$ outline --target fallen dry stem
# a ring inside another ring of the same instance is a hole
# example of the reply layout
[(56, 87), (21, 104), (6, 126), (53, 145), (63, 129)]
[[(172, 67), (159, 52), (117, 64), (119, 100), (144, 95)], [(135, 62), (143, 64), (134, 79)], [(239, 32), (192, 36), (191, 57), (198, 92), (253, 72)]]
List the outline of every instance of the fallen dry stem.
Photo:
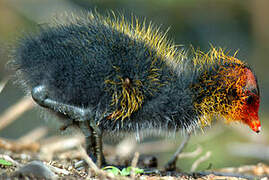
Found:
[(8, 81), (8, 78), (4, 78), (0, 83), (0, 93), (1, 93), (5, 86)]
[(247, 174), (245, 173), (254, 174), (260, 176), (267, 175), (269, 178), (269, 166), (266, 165), (262, 163), (258, 163), (257, 165), (248, 165), (237, 167), (227, 168), (223, 168), (219, 170), (218, 171), (226, 173), (243, 173)]
[(131, 173), (131, 178), (134, 179), (135, 179), (135, 174), (134, 169), (136, 168), (138, 161), (139, 157), (139, 153), (137, 152), (135, 152), (134, 157), (131, 163), (131, 168), (132, 166)]
[(45, 163), (47, 167), (48, 166), (50, 170), (57, 174), (61, 174), (68, 175), (70, 174), (70, 172), (64, 169), (61, 169), (57, 167), (53, 166), (48, 163)]
[[(222, 176), (218, 179), (222, 178), (226, 178), (225, 180), (227, 179), (238, 178), (241, 180), (245, 179), (247, 180), (251, 180), (258, 179), (262, 180), (262, 178), (260, 177), (255, 176), (251, 175), (245, 175), (236, 173), (232, 173), (218, 172), (195, 172), (195, 174), (204, 175), (202, 176), (212, 175), (212, 174), (216, 176)], [(265, 180), (267, 180), (266, 178)]]
[(77, 147), (81, 145), (84, 141), (84, 140), (81, 136), (77, 135), (78, 136), (62, 137), (55, 137), (49, 138), (51, 139), (47, 141), (42, 143), (42, 146), (40, 150), (41, 154), (44, 154), (43, 159), (50, 160), (55, 152), (60, 152), (72, 149)]
[(194, 162), (191, 168), (191, 171), (194, 172), (197, 168), (199, 165), (200, 164), (205, 161), (209, 159), (211, 155), (211, 152), (209, 151), (203, 156), (202, 156)]
[(15, 120), (22, 114), (28, 110), (32, 109), (34, 106), (34, 104), (32, 100), (28, 97), (24, 97), (18, 102), (14, 105), (10, 107), (5, 111), (4, 112), (0, 117), (0, 130), (4, 129), (7, 126)]
[(202, 147), (200, 146), (198, 146), (195, 151), (191, 152), (185, 152), (178, 155), (178, 158), (194, 158), (201, 154), (202, 152)]
[[(119, 180), (129, 180), (129, 178), (121, 176), (115, 176), (114, 174), (110, 173), (109, 173), (98, 168), (92, 160), (87, 154), (84, 148), (81, 147), (83, 146), (79, 146), (78, 148), (80, 152), (82, 157), (86, 162), (89, 166), (90, 167), (89, 172), (92, 170), (94, 174), (99, 178), (97, 179), (107, 179), (114, 180), (112, 179)], [(90, 179), (89, 175), (88, 178)]]
[(60, 151), (65, 151), (70, 149), (75, 148), (85, 141), (79, 136), (72, 136), (66, 137), (68, 136), (62, 136), (64, 137), (59, 137), (59, 139), (55, 138), (55, 141), (49, 142), (51, 143), (43, 144), (42, 147), (41, 151), (43, 151), (47, 152), (52, 153)]
[(34, 129), (25, 135), (21, 137), (18, 140), (17, 138), (17, 142), (24, 143), (28, 143), (35, 142), (41, 139), (45, 136), (47, 135), (48, 129), (49, 128), (42, 126), (44, 127), (39, 127)]
[(28, 151), (37, 152), (40, 148), (40, 144), (36, 142), (26, 143), (22, 143), (14, 141), (7, 140), (3, 138), (0, 138), (0, 149), (4, 149), (9, 150), (15, 152), (20, 152), (25, 150)]
[(92, 169), (92, 171), (93, 169), (95, 173), (97, 173), (101, 171), (95, 164), (92, 160), (87, 154), (84, 148), (83, 149), (81, 145), (79, 146), (78, 147), (78, 148), (83, 158), (86, 162)]
[(190, 138), (190, 135), (192, 134), (188, 133), (184, 138), (182, 142), (176, 151), (173, 155), (172, 157), (165, 166), (165, 170), (175, 170), (176, 168), (176, 163), (179, 155), (183, 150), (184, 148), (187, 144)]
[(17, 152), (26, 150), (34, 152), (37, 152), (40, 148), (40, 143), (38, 142), (36, 142), (47, 134), (47, 128), (45, 127), (40, 127), (31, 131), (25, 135), (18, 139), (14, 141), (2, 138), (0, 138), (0, 148), (2, 148), (8, 150)]

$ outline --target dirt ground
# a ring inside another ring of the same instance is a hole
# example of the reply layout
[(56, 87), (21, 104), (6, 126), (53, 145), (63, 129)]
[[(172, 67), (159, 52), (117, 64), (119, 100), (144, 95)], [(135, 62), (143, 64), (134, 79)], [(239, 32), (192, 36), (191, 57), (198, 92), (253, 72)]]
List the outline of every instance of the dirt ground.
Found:
[[(260, 179), (265, 180), (269, 179), (269, 166), (260, 163), (260, 164), (212, 170), (201, 172), (184, 173), (176, 171), (165, 171), (153, 169), (149, 172), (139, 173), (136, 174), (131, 172), (129, 176), (116, 175), (93, 166), (82, 147), (78, 148), (80, 143), (83, 143), (83, 137), (79, 136), (61, 137), (52, 137), (42, 141), (36, 142), (27, 142), (27, 138), (25, 135), (24, 139), (13, 141), (1, 138), (0, 141), (0, 179), (126, 179), (165, 180), (184, 179), (188, 180), (195, 179), (207, 180), (224, 179), (239, 180), (246, 179)], [(86, 165), (79, 168), (75, 168), (75, 165), (81, 160), (86, 158), (87, 163), (92, 167), (88, 169)], [(107, 146), (108, 152), (105, 151), (105, 155), (113, 159), (113, 151)], [(26, 166), (37, 161), (40, 163), (41, 167)], [(132, 163), (133, 167), (137, 165), (137, 159), (135, 164)]]

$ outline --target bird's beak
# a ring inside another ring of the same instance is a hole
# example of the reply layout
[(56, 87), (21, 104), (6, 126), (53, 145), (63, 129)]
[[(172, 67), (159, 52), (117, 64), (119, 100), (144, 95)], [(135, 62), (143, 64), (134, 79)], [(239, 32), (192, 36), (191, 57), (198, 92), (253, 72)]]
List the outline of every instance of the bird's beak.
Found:
[(254, 132), (259, 133), (261, 130), (261, 126), (258, 116), (256, 120), (256, 118), (251, 120), (251, 122), (250, 120), (248, 124), (249, 126)]

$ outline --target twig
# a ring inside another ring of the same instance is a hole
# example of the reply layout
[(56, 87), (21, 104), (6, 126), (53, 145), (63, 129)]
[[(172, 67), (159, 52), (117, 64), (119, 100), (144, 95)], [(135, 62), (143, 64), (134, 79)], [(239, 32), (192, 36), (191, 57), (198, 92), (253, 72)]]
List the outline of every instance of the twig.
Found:
[(260, 176), (265, 175), (269, 175), (269, 166), (266, 165), (262, 163), (258, 163), (257, 165), (248, 165), (242, 166), (235, 168), (237, 167), (231, 168), (223, 168), (218, 170), (219, 172), (232, 173), (249, 173), (254, 174)]
[(1, 148), (4, 149), (9, 150), (15, 152), (23, 151), (26, 150), (34, 152), (37, 152), (40, 148), (40, 144), (36, 142), (28, 143), (24, 143), (16, 142), (4, 139), (5, 138), (0, 138), (0, 150)]
[(25, 135), (21, 137), (18, 140), (17, 138), (17, 142), (24, 143), (28, 143), (35, 142), (42, 138), (46, 135), (48, 131), (47, 127), (40, 127), (36, 128)]
[(57, 174), (61, 174), (68, 175), (70, 174), (70, 172), (64, 169), (61, 169), (57, 167), (53, 166), (48, 163), (44, 163), (49, 167), (50, 170)]
[[(92, 160), (87, 154), (84, 148), (83, 149), (81, 145), (79, 146), (78, 147), (78, 148), (81, 153), (81, 155), (88, 165), (89, 165), (90, 169), (91, 170), (92, 170), (94, 174), (100, 177), (100, 179), (109, 179), (107, 178), (111, 179), (115, 178), (115, 175), (111, 173), (108, 173), (98, 168)], [(90, 172), (89, 174), (88, 176), (90, 176)], [(87, 177), (89, 178), (91, 177)]]
[(75, 149), (71, 149), (73, 150), (69, 150), (59, 153), (58, 155), (57, 153), (57, 158), (62, 159), (80, 159), (81, 157), (81, 153)]
[(95, 164), (92, 160), (87, 154), (84, 148), (83, 149), (81, 145), (79, 145), (78, 148), (79, 152), (80, 152), (82, 157), (87, 164), (88, 164), (90, 168), (86, 179), (90, 179), (91, 177), (91, 172), (92, 170), (95, 175), (103, 173), (99, 171), (101, 171)]
[(81, 153), (81, 154), (83, 158), (89, 166), (93, 169), (95, 173), (98, 173), (100, 170), (92, 160), (87, 154), (84, 148), (82, 148), (81, 144), (78, 148)]
[(34, 105), (33, 101), (28, 97), (24, 97), (18, 102), (14, 105), (8, 108), (0, 117), (0, 130), (4, 129), (7, 126), (15, 120), (22, 114), (26, 111), (32, 109)]
[(25, 135), (15, 141), (8, 140), (3, 138), (0, 138), (0, 148), (7, 149), (5, 150), (18, 151), (29, 150), (35, 152), (37, 152), (40, 148), (40, 143), (36, 142), (38, 140), (45, 136), (47, 133), (47, 128), (45, 127), (40, 127), (31, 131)]
[[(210, 171), (206, 172), (196, 172), (193, 174), (205, 176), (212, 174), (218, 176), (234, 177), (239, 178), (250, 179), (248, 180), (259, 179), (263, 177), (259, 177), (250, 175), (244, 175), (236, 173), (229, 173), (217, 172), (213, 172)], [(266, 177), (265, 175), (264, 177)]]
[[(83, 143), (84, 139), (80, 136), (76, 135), (78, 136), (66, 136), (58, 137), (54, 138), (54, 141), (47, 141), (45, 144), (43, 141), (43, 145), (41, 151), (43, 151), (51, 153), (59, 151), (63, 151), (74, 148), (78, 146), (82, 143)], [(52, 139), (51, 137), (50, 139)]]
[(191, 172), (194, 172), (197, 168), (199, 164), (207, 160), (208, 160), (211, 155), (211, 153), (209, 150), (205, 155), (196, 160), (193, 164), (191, 168)]
[(134, 171), (137, 165), (139, 157), (139, 153), (137, 152), (135, 152), (134, 157), (131, 163), (131, 168), (132, 166), (131, 173), (131, 178), (134, 179), (135, 179), (135, 172)]
[(42, 151), (40, 152), (46, 156), (42, 157), (47, 160), (50, 160), (55, 152), (63, 151), (74, 148), (78, 146), (82, 143), (83, 143), (84, 139), (80, 136), (74, 136), (70, 137), (68, 137), (52, 138), (49, 139), (54, 139), (55, 140), (47, 141), (47, 143), (43, 143), (43, 144), (40, 151)]
[[(90, 171), (91, 169), (97, 177), (98, 175), (98, 179), (109, 179), (113, 180), (111, 179), (124, 180), (129, 180), (129, 178), (121, 176), (115, 176), (114, 174), (110, 173), (107, 172), (98, 168), (92, 160), (87, 154), (84, 148), (81, 147), (83, 146), (79, 146), (78, 148), (81, 153), (82, 158), (84, 159), (89, 166), (90, 167)], [(86, 179), (90, 179), (90, 173)]]
[(192, 158), (196, 157), (202, 153), (202, 147), (200, 146), (198, 146), (195, 151), (191, 152), (186, 152), (179, 154), (178, 158)]
[(190, 138), (190, 133), (188, 133), (184, 138), (182, 142), (178, 148), (177, 150), (172, 157), (165, 166), (165, 170), (169, 171), (177, 169), (176, 168), (176, 162), (180, 153), (181, 153), (186, 145)]
[(0, 83), (0, 93), (1, 93), (9, 79), (8, 78), (4, 78)]

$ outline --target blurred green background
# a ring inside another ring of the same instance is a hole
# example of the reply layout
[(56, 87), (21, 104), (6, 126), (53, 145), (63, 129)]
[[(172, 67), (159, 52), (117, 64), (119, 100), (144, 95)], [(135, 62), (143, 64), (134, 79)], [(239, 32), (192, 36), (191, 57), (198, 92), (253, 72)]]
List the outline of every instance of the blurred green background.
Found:
[[(220, 122), (215, 126), (209, 129), (203, 134), (199, 133), (193, 136), (186, 151), (193, 151), (199, 143), (203, 149), (203, 155), (207, 150), (212, 152), (210, 159), (198, 167), (203, 170), (208, 167), (217, 168), (250, 164), (255, 164), (259, 162), (269, 163), (269, 122), (268, 124), (269, 114), (268, 110), (269, 102), (269, 74), (268, 70), (269, 64), (268, 58), (269, 52), (269, 23), (268, 19), (269, 15), (269, 0), (263, 0), (163, 0), (47, 0), (0, 0), (0, 82), (12, 74), (5, 69), (5, 65), (9, 58), (9, 54), (17, 39), (22, 33), (34, 31), (35, 27), (39, 24), (50, 22), (52, 18), (64, 12), (78, 12), (97, 9), (101, 14), (111, 10), (129, 15), (133, 13), (135, 15), (142, 18), (146, 17), (150, 21), (157, 25), (161, 25), (161, 28), (164, 32), (169, 27), (168, 36), (178, 44), (187, 46), (188, 48), (190, 44), (203, 50), (209, 50), (209, 43), (218, 46), (232, 50), (232, 53), (239, 49), (238, 58), (247, 61), (255, 71), (258, 78), (261, 94), (261, 98), (260, 117), (262, 125), (262, 132), (258, 135), (254, 133), (246, 126), (237, 124), (230, 126)], [(0, 136), (8, 138), (15, 139), (19, 137), (35, 127), (42, 125), (48, 125), (51, 133), (58, 133), (52, 121), (44, 121), (41, 117), (39, 111), (34, 109), (28, 111), (15, 122), (0, 131)], [(3, 90), (0, 95), (0, 114), (13, 104), (19, 101), (23, 96), (23, 92), (11, 82), (9, 81)], [(179, 162), (180, 169), (189, 170), (193, 160), (184, 159)], [(158, 154), (159, 159), (162, 163), (168, 157), (167, 153), (172, 154), (174, 150), (172, 148), (171, 151), (166, 153)], [(171, 140), (175, 143), (179, 144), (181, 140), (180, 136)]]

